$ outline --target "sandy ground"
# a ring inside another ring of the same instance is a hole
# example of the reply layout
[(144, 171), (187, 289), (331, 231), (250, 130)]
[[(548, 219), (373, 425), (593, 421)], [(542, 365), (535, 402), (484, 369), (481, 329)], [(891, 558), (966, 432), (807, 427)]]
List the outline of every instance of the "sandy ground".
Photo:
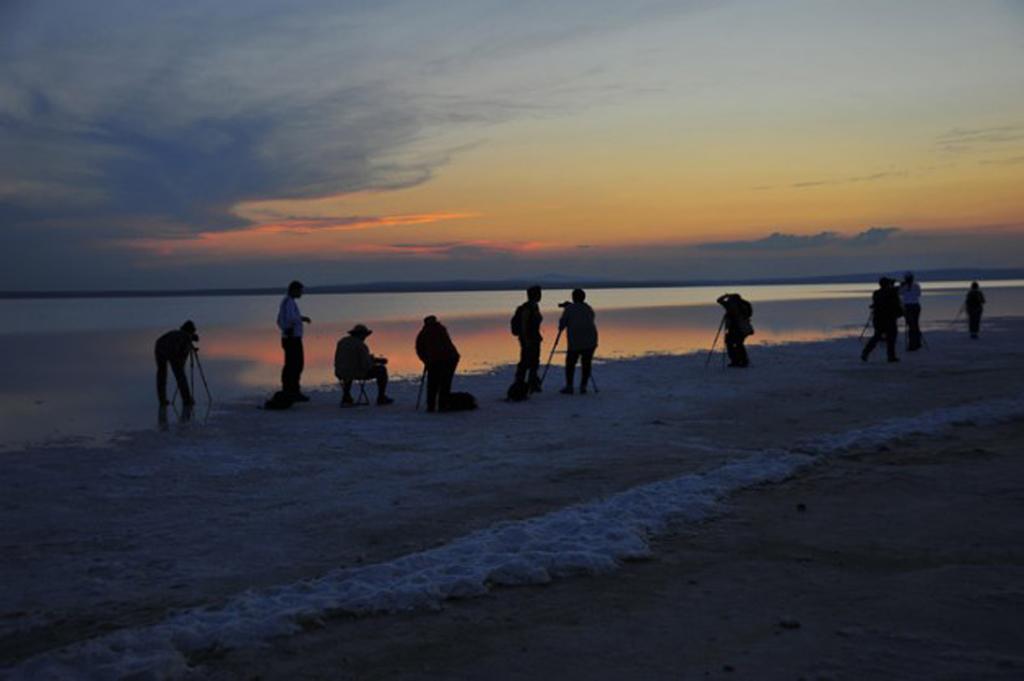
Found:
[(797, 479), (736, 494), (721, 518), (680, 530), (656, 543), (655, 560), (629, 564), (614, 575), (573, 579), (538, 587), (497, 590), (485, 598), (448, 604), (442, 612), (328, 620), (323, 628), (278, 641), (263, 650), (243, 651), (207, 661), (206, 673), (216, 679), (632, 679), (744, 678), (767, 679), (1018, 679), (1024, 677), (1024, 464), (1024, 421), (987, 429), (965, 425), (940, 438), (905, 441), (824, 463)]
[[(331, 571), (379, 563), (436, 547), (505, 521), (533, 517), (676, 476), (703, 472), (812, 438), (867, 427), (891, 418), (1024, 395), (1024, 352), (1018, 344), (1024, 319), (989, 320), (983, 340), (972, 343), (963, 333), (929, 332), (929, 349), (889, 366), (878, 352), (869, 364), (860, 363), (856, 339), (757, 347), (749, 372), (705, 368), (703, 355), (657, 356), (603, 363), (596, 367), (601, 393), (571, 398), (548, 392), (524, 405), (501, 402), (511, 372), (459, 378), (459, 386), (480, 395), (482, 408), (475, 413), (434, 415), (414, 412), (415, 385), (395, 384), (396, 406), (340, 411), (336, 394), (317, 393), (312, 404), (273, 414), (239, 403), (219, 409), (208, 423), (187, 428), (131, 434), (112, 448), (66, 446), (3, 453), (0, 498), (0, 669), (67, 646), (160, 623), (183, 609), (216, 607), (249, 590), (265, 590), (318, 578)], [(573, 629), (587, 621), (578, 607), (540, 603), (565, 591), (587, 604), (622, 580), (618, 617), (602, 614), (593, 621), (608, 629), (595, 661), (577, 660), (559, 646), (550, 654), (596, 674), (612, 651), (637, 659), (633, 652), (684, 629), (700, 611), (753, 623), (744, 605), (709, 607), (703, 599), (717, 575), (734, 574), (717, 588), (733, 595), (761, 584), (761, 564), (776, 565), (771, 553), (746, 563), (732, 539), (770, 536), (784, 511), (751, 511), (746, 521), (691, 547), (655, 546), (656, 564), (631, 567), (610, 577), (486, 596), (457, 610), (482, 613), (466, 627), (483, 636), (478, 650), (462, 642), (465, 632), (439, 618), (376, 618), (331, 624), (349, 630), (341, 640), (364, 641), (359, 676), (383, 674), (422, 638), (425, 650), (445, 649), (447, 640), (461, 641), (455, 652), (484, 665), (491, 650), (495, 667), (508, 674), (516, 669), (509, 654), (525, 646), (540, 666), (544, 643), (511, 644), (521, 626), (482, 614), (513, 599), (537, 603), (538, 619)], [(833, 497), (842, 509), (870, 508), (884, 521), (896, 500), (921, 497), (913, 486), (859, 504), (842, 482), (846, 464), (837, 464), (834, 486), (792, 520), (810, 543), (838, 540), (842, 518), (806, 526)], [(623, 614), (665, 601), (680, 618), (662, 624), (663, 634), (638, 628)], [(640, 571), (674, 565), (672, 577), (659, 586), (628, 591)], [(993, 527), (1007, 529), (1021, 515), (1018, 501), (994, 494), (991, 502), (1008, 504)], [(306, 646), (303, 638), (285, 642), (256, 669), (286, 664), (291, 644)], [(933, 521), (940, 508), (929, 508), (914, 536), (956, 527)], [(705, 640), (673, 641), (679, 656), (708, 650)], [(309, 671), (331, 679), (334, 666), (311, 652)], [(791, 611), (791, 598), (771, 605), (770, 626)], [(739, 652), (726, 649), (732, 659), (706, 667), (712, 672), (740, 664)], [(405, 641), (395, 652), (383, 644), (383, 631), (399, 626), (391, 637)], [(935, 546), (970, 546), (970, 541), (952, 538)], [(711, 568), (692, 563), (699, 547)], [(245, 658), (241, 653), (224, 661), (228, 670)], [(794, 633), (809, 639), (807, 623)], [(770, 542), (750, 552), (775, 550)], [(764, 512), (773, 522), (757, 526)], [(788, 560), (793, 571), (804, 563)]]

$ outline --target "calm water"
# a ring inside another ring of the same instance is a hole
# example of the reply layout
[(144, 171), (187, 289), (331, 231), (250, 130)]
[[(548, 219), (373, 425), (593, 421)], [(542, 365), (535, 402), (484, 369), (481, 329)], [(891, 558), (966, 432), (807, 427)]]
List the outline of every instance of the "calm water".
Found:
[[(103, 439), (118, 430), (155, 427), (157, 416), (152, 348), (155, 337), (190, 318), (199, 326), (201, 357), (216, 401), (251, 399), (255, 405), (279, 380), (281, 352), (275, 321), (280, 296), (253, 297), (0, 301), (0, 313), (6, 324), (0, 335), (0, 449), (73, 438)], [(478, 371), (517, 361), (517, 344), (508, 331), (508, 317), (525, 296), (518, 292), (452, 292), (313, 295), (301, 298), (300, 307), (314, 322), (307, 329), (305, 387), (333, 385), (333, 345), (354, 323), (365, 323), (375, 330), (368, 343), (375, 354), (389, 356), (392, 375), (418, 376), (422, 368), (413, 352), (413, 342), (424, 315), (435, 314), (447, 325), (463, 357), (459, 371)], [(687, 352), (709, 347), (722, 313), (714, 302), (722, 287), (590, 290), (588, 300), (597, 311), (601, 342), (599, 358)], [(750, 344), (817, 339), (859, 331), (866, 320), (871, 284), (746, 286), (740, 292), (755, 304), (754, 324), (757, 332)], [(935, 323), (955, 317), (968, 282), (924, 282), (923, 323)], [(1024, 315), (1024, 280), (985, 283), (989, 315)], [(569, 298), (569, 290), (546, 290), (542, 304), (546, 341), (555, 339), (559, 302)]]

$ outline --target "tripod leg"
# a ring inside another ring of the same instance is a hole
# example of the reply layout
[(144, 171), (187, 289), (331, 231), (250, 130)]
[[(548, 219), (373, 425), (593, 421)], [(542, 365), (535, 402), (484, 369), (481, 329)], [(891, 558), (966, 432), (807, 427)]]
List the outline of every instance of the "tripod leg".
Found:
[(420, 382), (418, 390), (418, 394), (415, 409), (418, 411), (420, 407), (424, 386), (427, 374), (427, 368), (425, 367), (421, 376)]
[(726, 318), (724, 314), (723, 316), (715, 336), (711, 348), (708, 353), (705, 363), (705, 368), (709, 365), (722, 330), (725, 324)]
[(542, 375), (540, 378), (540, 383), (543, 384), (552, 362), (556, 350), (562, 334), (563, 329), (559, 329), (556, 339), (553, 345), (546, 365)]
[(208, 399), (208, 403), (212, 403), (212, 397), (204, 371), (197, 352), (193, 352), (195, 358), (196, 366), (198, 367), (201, 380)]

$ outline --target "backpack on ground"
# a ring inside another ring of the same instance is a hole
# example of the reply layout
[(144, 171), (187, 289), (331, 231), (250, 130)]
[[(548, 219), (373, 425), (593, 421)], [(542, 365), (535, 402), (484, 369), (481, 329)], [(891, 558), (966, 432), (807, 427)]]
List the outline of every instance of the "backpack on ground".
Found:
[(468, 411), (477, 409), (478, 405), (475, 396), (467, 392), (452, 392), (448, 397), (447, 411)]
[(513, 383), (508, 389), (506, 399), (508, 401), (517, 402), (527, 400), (529, 396), (528, 384), (524, 381)]
[(526, 304), (524, 303), (517, 307), (513, 315), (510, 320), (510, 330), (512, 335), (517, 337), (520, 336), (522, 330), (523, 318), (525, 311)]
[(282, 410), (290, 408), (294, 403), (294, 399), (289, 395), (282, 391), (278, 391), (273, 394), (271, 398), (264, 403), (264, 409), (269, 410)]

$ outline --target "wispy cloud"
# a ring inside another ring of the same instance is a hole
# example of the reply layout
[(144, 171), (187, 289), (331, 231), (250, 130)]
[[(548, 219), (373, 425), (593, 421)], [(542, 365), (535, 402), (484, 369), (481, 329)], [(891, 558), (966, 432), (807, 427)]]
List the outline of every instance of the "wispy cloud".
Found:
[(956, 154), (972, 152), (1009, 144), (1015, 144), (1024, 142), (1024, 125), (1015, 124), (980, 128), (954, 128), (938, 136), (935, 143), (938, 148), (943, 151)]
[(1024, 155), (998, 159), (989, 159), (978, 161), (982, 165), (995, 165), (1004, 166), (1024, 164)]
[[(293, 255), (304, 254), (315, 255), (327, 252), (335, 254), (357, 252), (364, 245), (338, 240), (346, 233), (366, 230), (427, 225), (473, 217), (470, 213), (437, 212), (433, 213), (364, 217), (360, 216), (311, 218), (296, 218), (245, 226), (237, 229), (206, 231), (195, 234), (180, 234), (153, 238), (149, 237), (113, 240), (114, 245), (163, 256), (189, 255), (203, 257), (219, 257), (227, 255), (248, 256), (275, 253)], [(380, 247), (369, 245), (370, 250)]]
[(873, 227), (851, 236), (846, 236), (834, 231), (822, 231), (815, 234), (804, 235), (776, 232), (759, 239), (702, 243), (698, 245), (699, 249), (718, 251), (738, 251), (749, 252), (762, 251), (773, 252), (818, 249), (837, 246), (850, 247), (858, 247), (873, 246), (881, 243), (902, 230), (896, 227)]
[(836, 178), (826, 178), (800, 181), (783, 185), (758, 185), (750, 188), (754, 190), (761, 191), (781, 188), (804, 189), (820, 187), (872, 182), (897, 178), (905, 178), (910, 174), (906, 171), (885, 171), (864, 175), (851, 176)]

